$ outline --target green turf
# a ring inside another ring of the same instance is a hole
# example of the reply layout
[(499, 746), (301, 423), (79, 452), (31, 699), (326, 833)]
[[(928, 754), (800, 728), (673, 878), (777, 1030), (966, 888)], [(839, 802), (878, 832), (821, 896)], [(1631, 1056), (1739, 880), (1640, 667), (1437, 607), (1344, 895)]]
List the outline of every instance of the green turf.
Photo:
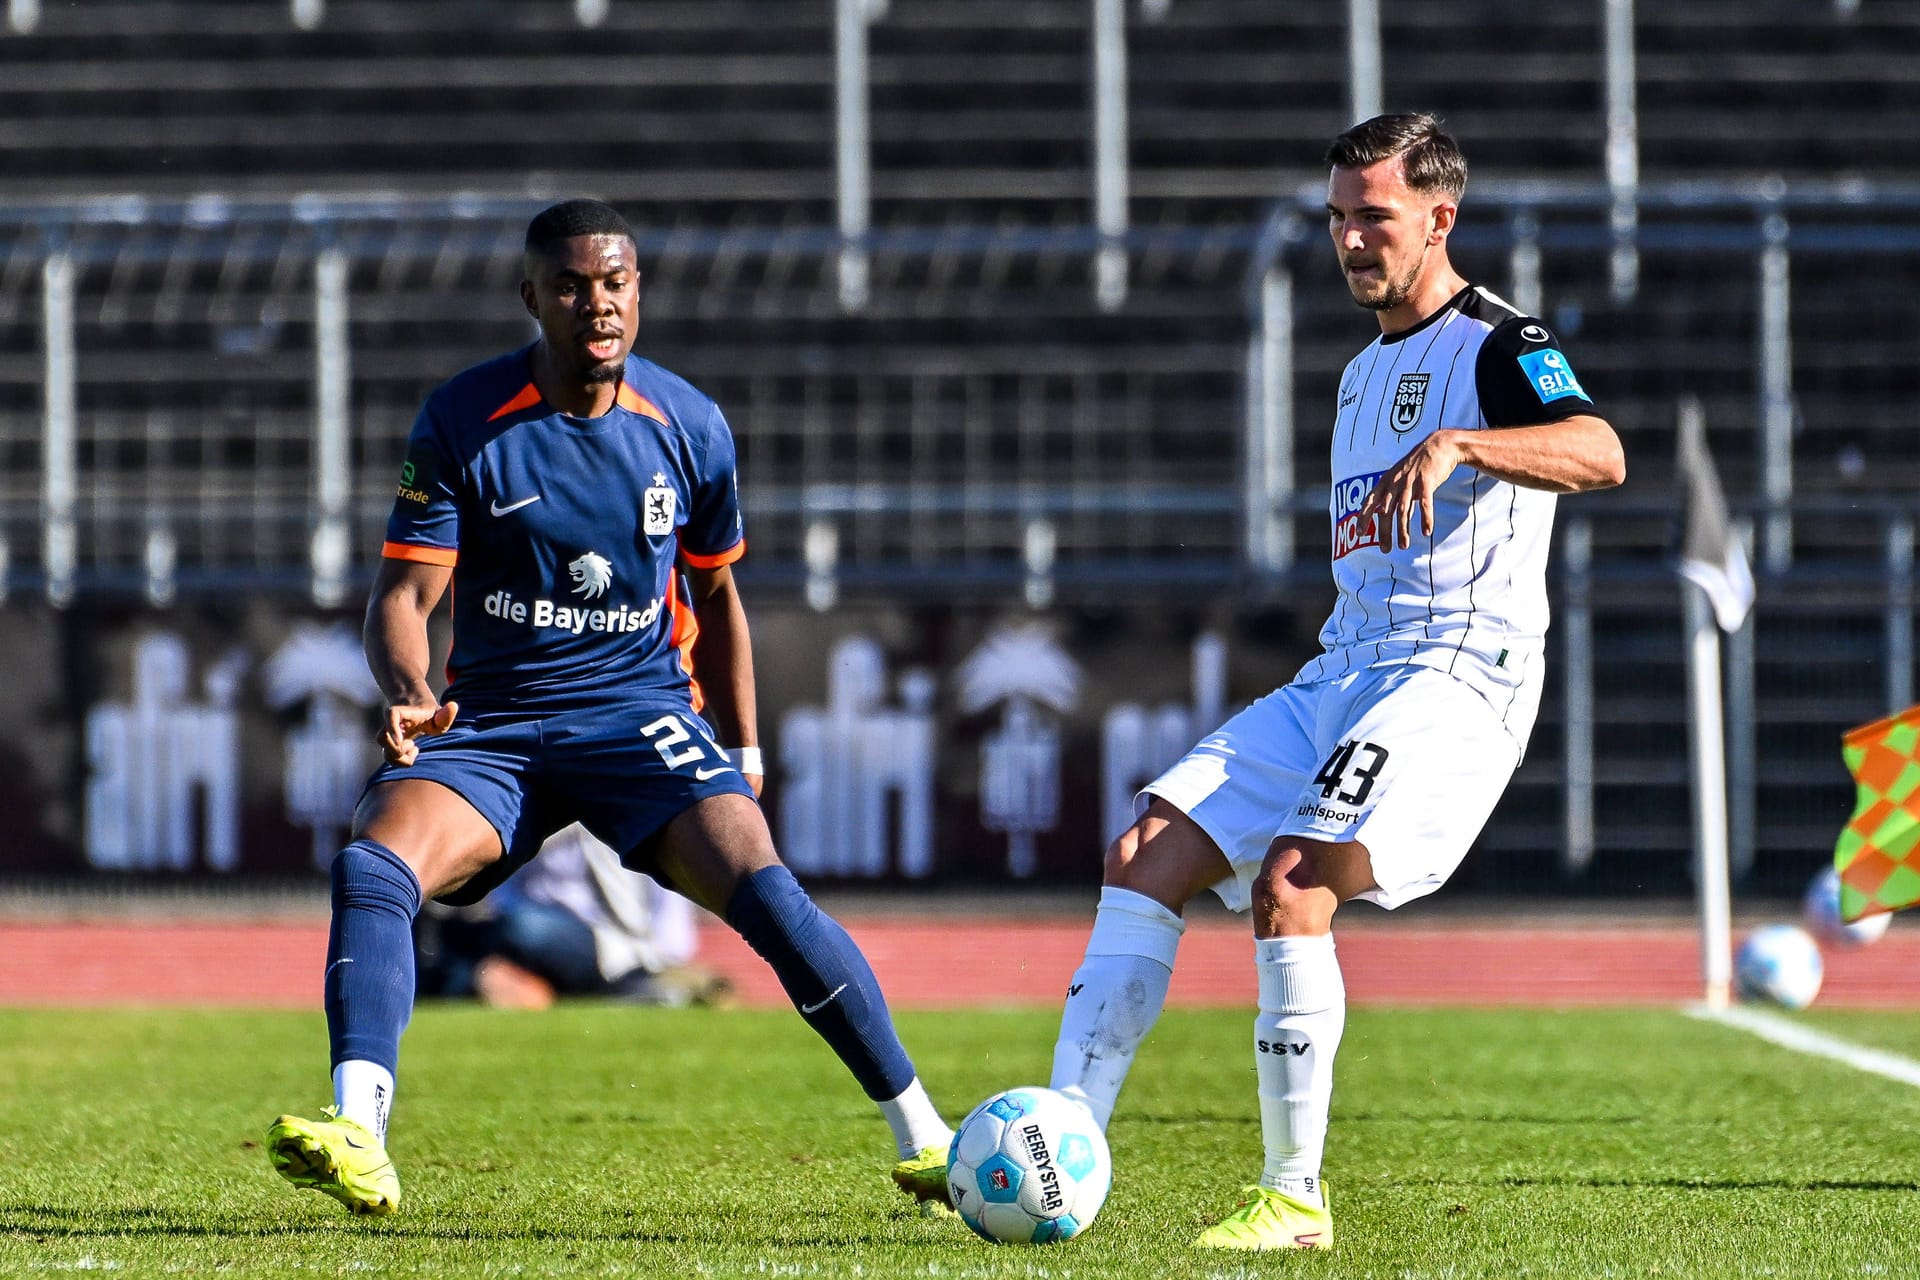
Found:
[[(1193, 1253), (1185, 1243), (1259, 1168), (1249, 1013), (1169, 1013), (1144, 1051), (1112, 1131), (1116, 1190), (1090, 1233), (1056, 1249), (996, 1248), (913, 1212), (884, 1178), (891, 1151), (883, 1123), (792, 1014), (574, 1007), (537, 1015), (425, 1006), (411, 1028), (392, 1145), (406, 1191), (402, 1212), (381, 1222), (353, 1221), (322, 1196), (286, 1188), (270, 1173), (258, 1140), (277, 1110), (315, 1110), (324, 1098), (324, 1031), (318, 1016), (205, 1012), (0, 1014), (0, 1276), (106, 1269), (131, 1274), (1126, 1277), (1776, 1276), (1920, 1276), (1920, 1090), (1807, 1057), (1668, 1011), (1354, 1011), (1343, 1050), (1327, 1167), (1338, 1245), (1330, 1255), (1250, 1258)], [(902, 1016), (902, 1030), (937, 1098), (954, 1113), (997, 1088), (1044, 1078), (1054, 1027), (1050, 1012)], [(1904, 1014), (1813, 1018), (1814, 1026), (1891, 1046), (1920, 1046), (1920, 1018)]]

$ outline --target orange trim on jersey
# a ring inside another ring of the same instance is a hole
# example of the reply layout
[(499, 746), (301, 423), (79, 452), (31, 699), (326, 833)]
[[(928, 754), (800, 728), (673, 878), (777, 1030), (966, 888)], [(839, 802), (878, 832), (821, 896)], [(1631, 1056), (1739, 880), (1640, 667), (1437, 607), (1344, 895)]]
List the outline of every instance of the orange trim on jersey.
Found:
[(457, 550), (392, 542), (383, 543), (382, 558), (412, 561), (452, 568), (457, 562), (458, 555)]
[(703, 709), (704, 695), (694, 674), (693, 649), (699, 633), (699, 624), (691, 603), (682, 604), (677, 579), (670, 583), (667, 595), (667, 605), (670, 622), (669, 638), (671, 646), (678, 651), (681, 669), (687, 675), (692, 709), (697, 713)]
[(649, 399), (633, 389), (623, 381), (617, 391), (616, 404), (620, 407), (653, 420), (664, 426), (671, 426), (665, 413)]
[(682, 548), (679, 553), (681, 558), (688, 564), (696, 568), (711, 569), (728, 565), (742, 558), (746, 550), (746, 541), (743, 539), (729, 548), (711, 555), (697, 555)]
[(495, 410), (486, 420), (490, 422), (510, 414), (524, 410), (540, 403), (542, 398), (540, 393), (530, 381), (512, 398)]

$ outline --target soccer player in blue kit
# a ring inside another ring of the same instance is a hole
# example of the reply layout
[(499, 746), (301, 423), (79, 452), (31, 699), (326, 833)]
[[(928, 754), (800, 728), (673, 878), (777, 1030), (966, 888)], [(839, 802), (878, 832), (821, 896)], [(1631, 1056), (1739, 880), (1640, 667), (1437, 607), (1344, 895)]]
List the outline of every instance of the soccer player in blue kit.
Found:
[[(316, 1121), (282, 1114), (267, 1131), (270, 1162), (293, 1185), (319, 1190), (358, 1214), (388, 1214), (400, 1203), (399, 1179), (384, 1147), (400, 1041), (414, 1001), (413, 918), (426, 898), (473, 903), (535, 853), (546, 836), (577, 820), (643, 870), (725, 919), (771, 966), (799, 1012), (835, 1052), (888, 1120), (897, 1144), (896, 1184), (922, 1201), (943, 1202), (949, 1129), (930, 1101), (896, 1035), (874, 973), (849, 935), (817, 907), (778, 858), (757, 799), (762, 774), (748, 626), (730, 566), (745, 552), (732, 437), (716, 403), (677, 376), (632, 354), (641, 283), (632, 231), (611, 206), (575, 199), (540, 212), (527, 229), (521, 298), (541, 330), (534, 344), (462, 372), (429, 396), (413, 428), (364, 629), (366, 655), (388, 705), (380, 741), (386, 757), (361, 798), (350, 843), (331, 864), (332, 918), (324, 986), (336, 1101)], [(444, 701), (428, 685), (428, 616), (451, 584), (455, 628)]]

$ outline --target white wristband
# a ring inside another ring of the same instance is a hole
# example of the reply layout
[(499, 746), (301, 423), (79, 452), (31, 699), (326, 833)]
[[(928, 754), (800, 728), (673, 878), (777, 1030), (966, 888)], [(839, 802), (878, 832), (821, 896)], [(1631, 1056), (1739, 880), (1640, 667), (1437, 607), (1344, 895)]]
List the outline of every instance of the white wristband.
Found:
[(764, 776), (763, 752), (759, 746), (745, 746), (730, 749), (728, 753), (729, 758), (742, 774), (747, 774)]

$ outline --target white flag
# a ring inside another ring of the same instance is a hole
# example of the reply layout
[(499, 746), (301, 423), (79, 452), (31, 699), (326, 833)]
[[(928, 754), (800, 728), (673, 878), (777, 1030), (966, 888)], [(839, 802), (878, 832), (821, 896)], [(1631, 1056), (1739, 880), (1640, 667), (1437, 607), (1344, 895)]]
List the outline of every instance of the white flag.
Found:
[(1729, 632), (1739, 630), (1755, 601), (1755, 584), (1743, 544), (1731, 528), (1726, 500), (1707, 446), (1704, 417), (1696, 400), (1682, 405), (1678, 434), (1678, 474), (1683, 487), (1684, 531), (1677, 572), (1706, 592), (1720, 629)]

